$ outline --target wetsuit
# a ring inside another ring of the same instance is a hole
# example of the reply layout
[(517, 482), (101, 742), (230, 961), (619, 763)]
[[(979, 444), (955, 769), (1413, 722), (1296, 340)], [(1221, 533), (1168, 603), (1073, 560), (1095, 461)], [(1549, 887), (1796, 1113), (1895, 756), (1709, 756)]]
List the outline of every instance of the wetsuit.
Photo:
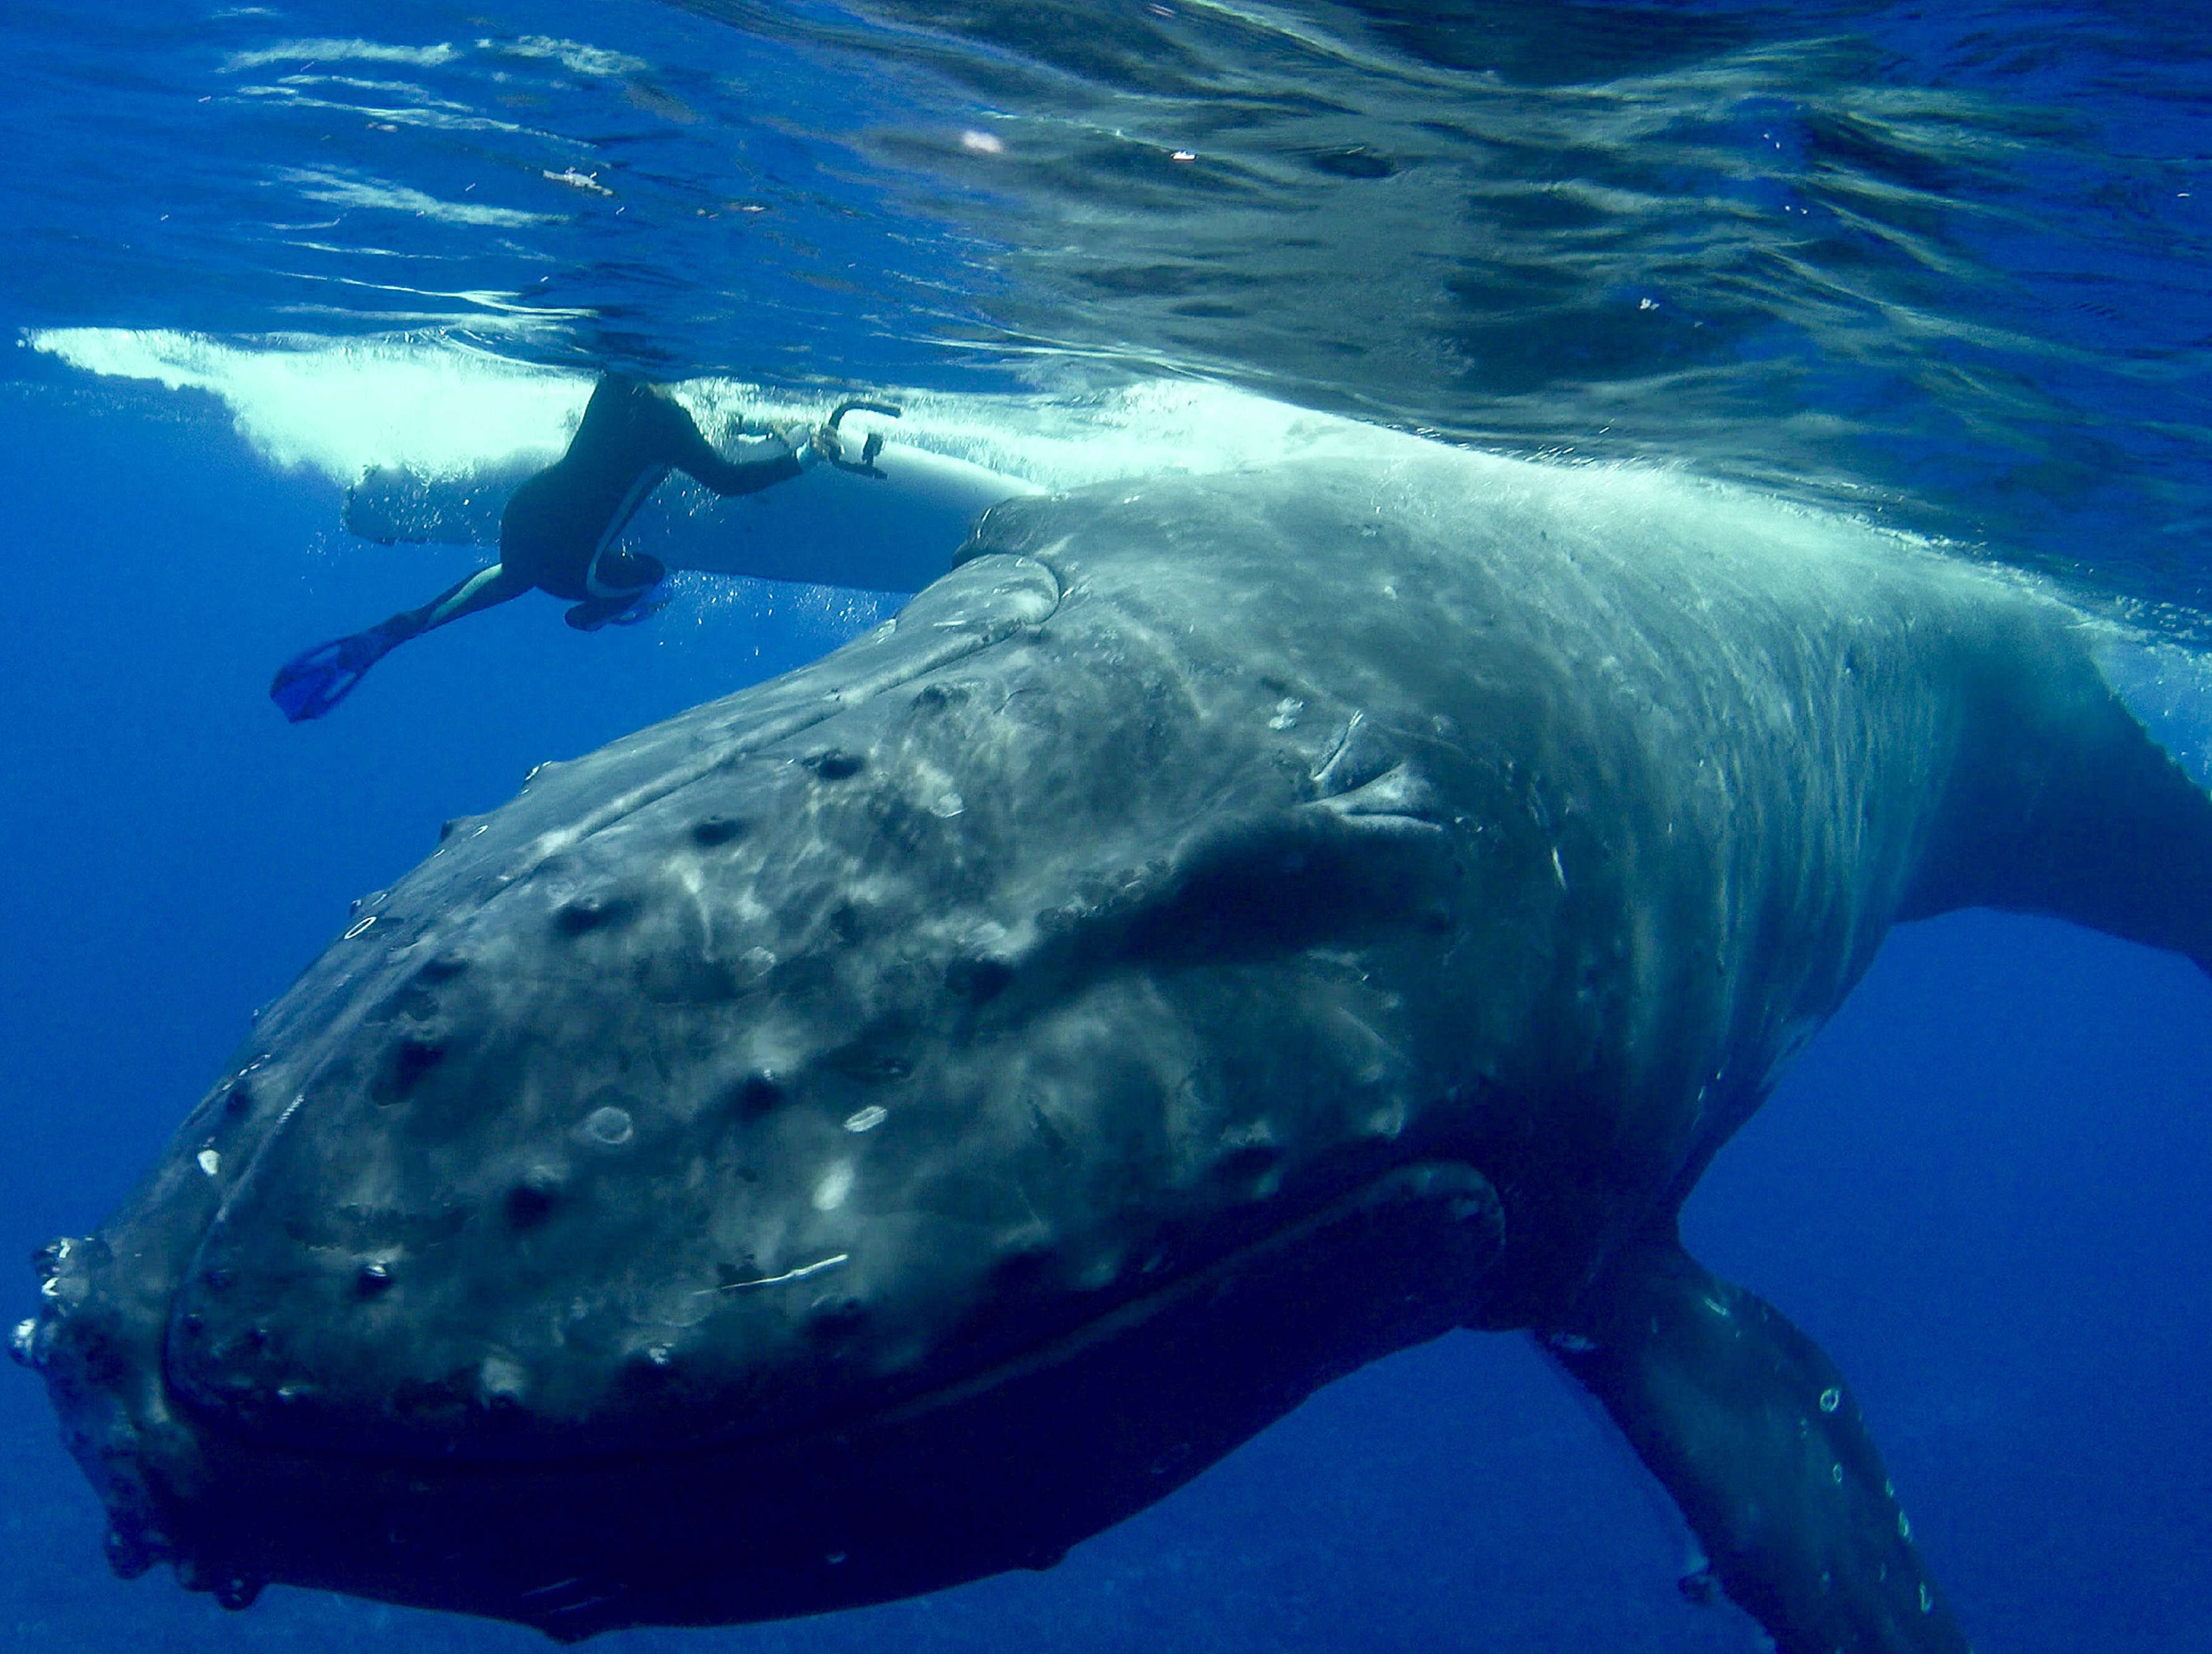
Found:
[(614, 543), (641, 504), (672, 469), (681, 470), (720, 495), (750, 494), (799, 475), (801, 461), (793, 451), (743, 463), (725, 459), (704, 439), (687, 412), (653, 385), (609, 374), (595, 388), (574, 439), (560, 461), (522, 483), (506, 507), (501, 519), (500, 570), (521, 590), (535, 587), (576, 604), (568, 619), (586, 628), (611, 616), (658, 584), (667, 572), (656, 558), (619, 549)]
[(569, 446), (560, 459), (520, 486), (501, 515), (500, 561), (474, 573), (425, 604), (394, 615), (372, 629), (311, 649), (280, 669), (270, 692), (292, 722), (322, 716), (338, 703), (381, 655), (411, 637), (538, 589), (568, 601), (568, 623), (591, 631), (638, 608), (667, 573), (659, 560), (614, 544), (639, 507), (672, 469), (681, 470), (720, 495), (750, 494), (799, 475), (808, 455), (790, 446), (771, 457), (746, 463), (726, 460), (707, 442), (686, 411), (654, 385), (610, 373), (598, 382)]

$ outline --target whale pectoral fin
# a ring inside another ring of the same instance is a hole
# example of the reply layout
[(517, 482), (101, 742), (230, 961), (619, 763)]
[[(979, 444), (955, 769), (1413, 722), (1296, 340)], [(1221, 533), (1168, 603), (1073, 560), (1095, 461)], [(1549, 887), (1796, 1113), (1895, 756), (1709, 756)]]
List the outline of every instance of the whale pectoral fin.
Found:
[[(1713, 1578), (1764, 1627), (1783, 1654), (1960, 1654), (1967, 1645), (1918, 1556), (1877, 1451), (1838, 1371), (1812, 1341), (1755, 1294), (1714, 1277), (1668, 1237), (1631, 1248), (1584, 1298), (1571, 1326), (1551, 1332), (1551, 1351), (1598, 1398), (1672, 1496), (1705, 1548)], [(1692, 1574), (1686, 1593), (1706, 1582)]]

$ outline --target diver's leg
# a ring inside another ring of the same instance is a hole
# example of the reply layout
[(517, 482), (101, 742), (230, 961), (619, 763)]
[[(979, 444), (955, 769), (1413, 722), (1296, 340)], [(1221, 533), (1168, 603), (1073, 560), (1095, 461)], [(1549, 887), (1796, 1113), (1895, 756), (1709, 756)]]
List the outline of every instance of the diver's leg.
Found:
[(418, 609), (408, 611), (385, 623), (388, 626), (408, 618), (421, 617), (416, 631), (426, 631), (510, 600), (532, 589), (532, 583), (497, 562), (473, 573)]
[(496, 564), (476, 572), (423, 605), (395, 615), (368, 630), (325, 643), (302, 653), (279, 669), (270, 687), (270, 694), (293, 723), (323, 717), (352, 690), (372, 665), (398, 645), (436, 627), (507, 600), (530, 589), (528, 583)]

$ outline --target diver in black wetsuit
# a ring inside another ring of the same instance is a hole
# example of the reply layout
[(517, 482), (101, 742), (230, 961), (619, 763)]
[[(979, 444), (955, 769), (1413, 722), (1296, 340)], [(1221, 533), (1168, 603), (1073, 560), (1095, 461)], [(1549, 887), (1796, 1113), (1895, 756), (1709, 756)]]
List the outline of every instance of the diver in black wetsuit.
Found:
[(423, 605), (393, 615), (374, 628), (310, 649), (278, 670), (270, 694), (292, 722), (323, 716), (345, 697), (376, 661), (402, 641), (537, 589), (570, 602), (567, 623), (582, 631), (642, 619), (659, 606), (655, 595), (667, 572), (659, 560), (614, 545), (633, 515), (671, 469), (681, 470), (720, 495), (750, 494), (798, 476), (816, 457), (840, 458), (838, 436), (827, 425), (801, 437), (781, 436), (786, 452), (757, 461), (732, 462), (714, 451), (685, 410), (656, 387), (635, 379), (608, 373), (596, 385), (574, 436), (562, 457), (520, 486), (501, 515), (500, 560), (472, 574)]

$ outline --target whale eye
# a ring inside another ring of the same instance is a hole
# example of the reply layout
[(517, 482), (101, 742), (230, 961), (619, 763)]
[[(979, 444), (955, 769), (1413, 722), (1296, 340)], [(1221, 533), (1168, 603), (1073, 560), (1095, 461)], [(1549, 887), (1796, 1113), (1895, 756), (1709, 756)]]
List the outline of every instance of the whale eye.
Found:
[(1179, 859), (1176, 873), (1132, 917), (1127, 934), (1129, 953), (1160, 963), (1195, 963), (1263, 956), (1332, 943), (1350, 943), (1411, 918), (1427, 916), (1447, 895), (1448, 862), (1440, 833), (1406, 836), (1366, 833), (1330, 815), (1308, 811), (1212, 838)]

